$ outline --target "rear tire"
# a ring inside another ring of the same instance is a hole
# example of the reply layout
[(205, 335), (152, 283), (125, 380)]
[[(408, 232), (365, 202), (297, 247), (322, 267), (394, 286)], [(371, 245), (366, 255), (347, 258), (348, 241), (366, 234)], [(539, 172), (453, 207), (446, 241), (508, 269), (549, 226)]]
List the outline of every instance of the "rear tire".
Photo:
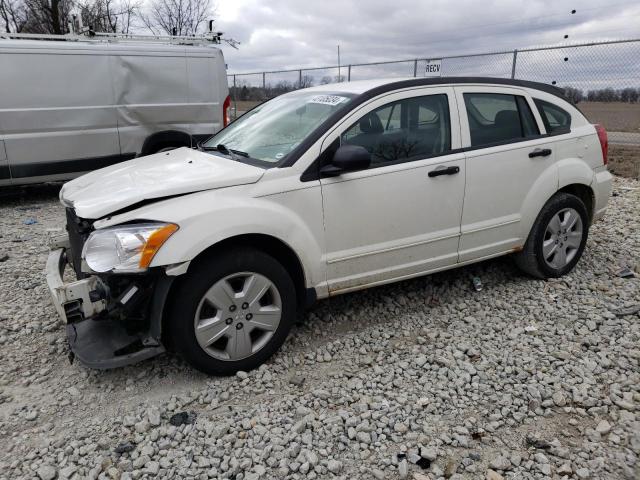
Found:
[(515, 263), (522, 271), (534, 277), (542, 279), (561, 277), (573, 269), (581, 257), (587, 241), (589, 224), (589, 217), (584, 203), (576, 196), (562, 192), (558, 192), (544, 205), (537, 218), (522, 251), (514, 255)]
[(173, 292), (168, 321), (169, 342), (193, 367), (207, 374), (220, 375), (231, 375), (241, 370), (246, 371), (256, 368), (263, 363), (277, 351), (285, 340), (296, 318), (296, 293), (294, 284), (285, 268), (274, 258), (258, 250), (250, 248), (235, 248), (204, 257), (186, 275)]

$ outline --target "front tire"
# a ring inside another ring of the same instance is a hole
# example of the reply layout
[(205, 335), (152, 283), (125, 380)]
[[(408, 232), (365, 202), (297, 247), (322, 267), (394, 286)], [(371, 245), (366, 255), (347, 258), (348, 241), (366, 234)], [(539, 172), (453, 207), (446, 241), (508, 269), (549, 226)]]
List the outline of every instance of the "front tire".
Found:
[(581, 257), (587, 241), (589, 225), (589, 216), (586, 208), (582, 200), (575, 196), (564, 192), (558, 192), (543, 207), (536, 220), (522, 251), (515, 255), (515, 263), (524, 272), (534, 277), (543, 279), (550, 278), (556, 278), (564, 275), (573, 269)]
[(195, 368), (207, 374), (231, 375), (240, 370), (247, 371), (258, 367), (277, 351), (285, 340), (296, 318), (296, 294), (294, 284), (286, 270), (277, 260), (261, 251), (249, 248), (235, 248), (202, 258), (180, 283), (173, 294), (168, 325), (169, 341), (185, 358)]

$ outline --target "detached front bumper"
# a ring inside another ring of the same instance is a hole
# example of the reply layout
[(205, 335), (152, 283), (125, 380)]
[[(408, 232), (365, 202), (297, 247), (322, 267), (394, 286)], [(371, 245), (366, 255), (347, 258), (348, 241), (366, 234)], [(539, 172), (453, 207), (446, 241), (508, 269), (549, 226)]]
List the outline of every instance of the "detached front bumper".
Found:
[(154, 293), (148, 309), (149, 315), (149, 328), (132, 332), (127, 323), (125, 316), (129, 302), (133, 302), (140, 289), (134, 284), (128, 292), (116, 299), (110, 298), (109, 288), (97, 275), (66, 283), (63, 278), (67, 262), (67, 246), (57, 246), (50, 252), (46, 266), (46, 278), (54, 307), (66, 325), (67, 336), (71, 352), (81, 363), (91, 368), (102, 369), (116, 368), (138, 362), (166, 351), (159, 340), (162, 311), (170, 282), (160, 282), (159, 288)]
[(105, 296), (105, 289), (98, 277), (94, 276), (68, 283), (64, 283), (63, 277), (65, 268), (67, 264), (66, 248), (56, 248), (50, 252), (47, 262), (46, 269), (47, 282), (54, 306), (62, 319), (67, 324), (76, 321), (91, 318), (105, 310), (107, 305), (106, 299), (101, 297)]

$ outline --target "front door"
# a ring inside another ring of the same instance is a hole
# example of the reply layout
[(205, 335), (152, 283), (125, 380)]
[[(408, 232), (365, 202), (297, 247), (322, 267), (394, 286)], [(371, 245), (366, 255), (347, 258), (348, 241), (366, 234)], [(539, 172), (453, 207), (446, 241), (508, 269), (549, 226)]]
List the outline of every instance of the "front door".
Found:
[(321, 179), (326, 239), (327, 280), (330, 293), (344, 292), (413, 276), (447, 267), (456, 263), (465, 179), (465, 154), (451, 152), (461, 144), (453, 89), (437, 87), (416, 89), (385, 96), (373, 101), (342, 122), (325, 140), (322, 148), (335, 148), (340, 144), (353, 144), (365, 147), (372, 155), (372, 163), (369, 169)]

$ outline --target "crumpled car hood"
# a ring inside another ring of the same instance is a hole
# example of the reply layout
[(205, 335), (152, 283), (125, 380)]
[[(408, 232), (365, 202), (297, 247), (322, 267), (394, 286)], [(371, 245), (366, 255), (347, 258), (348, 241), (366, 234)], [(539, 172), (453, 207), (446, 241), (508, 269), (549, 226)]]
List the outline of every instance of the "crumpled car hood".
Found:
[(194, 192), (257, 182), (264, 173), (264, 169), (235, 161), (215, 155), (183, 147), (172, 151), (159, 153), (135, 159), (91, 172), (65, 184), (60, 193), (62, 205), (74, 207), (77, 216), (87, 219), (97, 219), (140, 202)]

